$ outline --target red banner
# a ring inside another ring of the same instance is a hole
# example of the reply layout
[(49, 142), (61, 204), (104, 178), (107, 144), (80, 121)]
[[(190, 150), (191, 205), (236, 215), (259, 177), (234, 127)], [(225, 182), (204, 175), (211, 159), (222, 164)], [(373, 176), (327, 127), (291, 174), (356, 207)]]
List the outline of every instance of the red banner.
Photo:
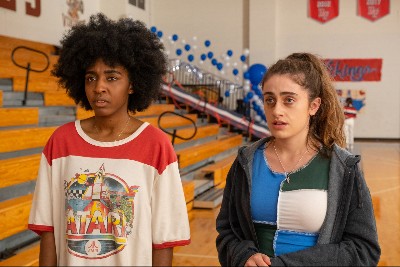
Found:
[(309, 0), (309, 16), (314, 19), (323, 23), (324, 23), (338, 16), (339, 12), (339, 0)]
[(382, 59), (324, 59), (325, 63), (330, 70), (333, 77), (335, 81), (350, 81), (354, 82), (365, 81), (380, 81), (381, 77)]
[(374, 21), (381, 18), (386, 15), (389, 14), (390, 4), (390, 0), (358, 0), (358, 15), (359, 15), (363, 17), (372, 21)]

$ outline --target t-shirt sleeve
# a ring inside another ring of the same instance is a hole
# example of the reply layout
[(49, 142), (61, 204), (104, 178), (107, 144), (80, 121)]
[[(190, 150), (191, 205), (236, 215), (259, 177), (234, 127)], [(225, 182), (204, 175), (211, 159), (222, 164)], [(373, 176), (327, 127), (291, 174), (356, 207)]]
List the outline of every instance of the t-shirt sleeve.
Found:
[(190, 231), (186, 203), (184, 196), (183, 189), (178, 167), (178, 163), (175, 161), (168, 165), (159, 176), (154, 185), (151, 205), (152, 209), (152, 220), (153, 248), (160, 249), (171, 247), (187, 245), (190, 243)]
[(50, 203), (53, 203), (53, 199), (51, 187), (51, 167), (48, 162), (44, 154), (42, 154), (40, 163), (39, 170), (34, 193), (33, 200), (28, 223), (28, 229), (33, 231), (40, 235), (43, 232), (53, 232), (54, 230), (52, 216), (52, 208)]

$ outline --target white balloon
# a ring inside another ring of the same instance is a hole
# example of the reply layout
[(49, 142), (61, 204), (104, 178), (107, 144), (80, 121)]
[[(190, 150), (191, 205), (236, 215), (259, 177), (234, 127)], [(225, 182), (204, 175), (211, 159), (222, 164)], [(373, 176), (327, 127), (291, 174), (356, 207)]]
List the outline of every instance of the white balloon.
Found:
[(247, 64), (243, 64), (242, 67), (243, 72), (247, 71), (248, 69), (248, 65)]
[(235, 62), (233, 63), (233, 67), (235, 67), (239, 64), (236, 62)]
[(183, 39), (181, 40), (182, 44), (186, 44), (186, 41)]
[(204, 62), (205, 61), (200, 60), (199, 63), (200, 64), (202, 65)]
[(193, 38), (193, 41), (197, 41), (197, 36), (193, 36), (192, 40)]
[(254, 118), (256, 122), (257, 122), (261, 121), (261, 117), (262, 116), (256, 115)]
[(224, 65), (227, 67), (230, 67), (230, 62), (228, 62)]
[(197, 45), (193, 45), (192, 47), (194, 51), (195, 50), (197, 49)]
[(248, 48), (246, 48), (243, 50), (243, 54), (247, 56), (248, 56), (250, 52)]
[(250, 85), (248, 84), (246, 84), (242, 87), (247, 91), (251, 90), (250, 89)]

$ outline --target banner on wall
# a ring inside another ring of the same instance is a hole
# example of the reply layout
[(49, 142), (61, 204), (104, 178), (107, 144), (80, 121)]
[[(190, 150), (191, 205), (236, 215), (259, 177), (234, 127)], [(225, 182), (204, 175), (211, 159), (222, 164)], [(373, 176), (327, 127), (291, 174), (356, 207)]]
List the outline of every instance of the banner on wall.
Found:
[(389, 14), (390, 6), (390, 0), (358, 0), (358, 15), (372, 21), (374, 21), (381, 18), (386, 15)]
[(380, 81), (381, 77), (382, 59), (324, 59), (325, 63), (329, 69), (335, 81), (349, 81), (353, 82), (368, 81)]
[(318, 21), (322, 23), (324, 23), (337, 17), (339, 13), (339, 0), (309, 0), (309, 17)]
[(337, 89), (336, 91), (339, 97), (339, 99), (343, 106), (344, 106), (346, 98), (351, 97), (353, 102), (353, 106), (356, 108), (359, 113), (365, 111), (366, 99), (366, 92), (363, 90)]

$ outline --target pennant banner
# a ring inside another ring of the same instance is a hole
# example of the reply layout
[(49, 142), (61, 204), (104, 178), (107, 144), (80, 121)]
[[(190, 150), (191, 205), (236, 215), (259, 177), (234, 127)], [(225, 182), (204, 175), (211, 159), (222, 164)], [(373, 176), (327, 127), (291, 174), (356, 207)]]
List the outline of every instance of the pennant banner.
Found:
[(353, 82), (366, 81), (380, 81), (381, 77), (382, 59), (324, 59), (325, 63), (330, 70), (333, 77), (335, 81), (349, 81)]
[(309, 0), (309, 16), (314, 19), (323, 23), (324, 23), (338, 16), (339, 12), (339, 0)]
[(369, 20), (374, 21), (381, 18), (386, 15), (389, 14), (390, 4), (390, 0), (358, 0), (358, 15), (363, 17)]

